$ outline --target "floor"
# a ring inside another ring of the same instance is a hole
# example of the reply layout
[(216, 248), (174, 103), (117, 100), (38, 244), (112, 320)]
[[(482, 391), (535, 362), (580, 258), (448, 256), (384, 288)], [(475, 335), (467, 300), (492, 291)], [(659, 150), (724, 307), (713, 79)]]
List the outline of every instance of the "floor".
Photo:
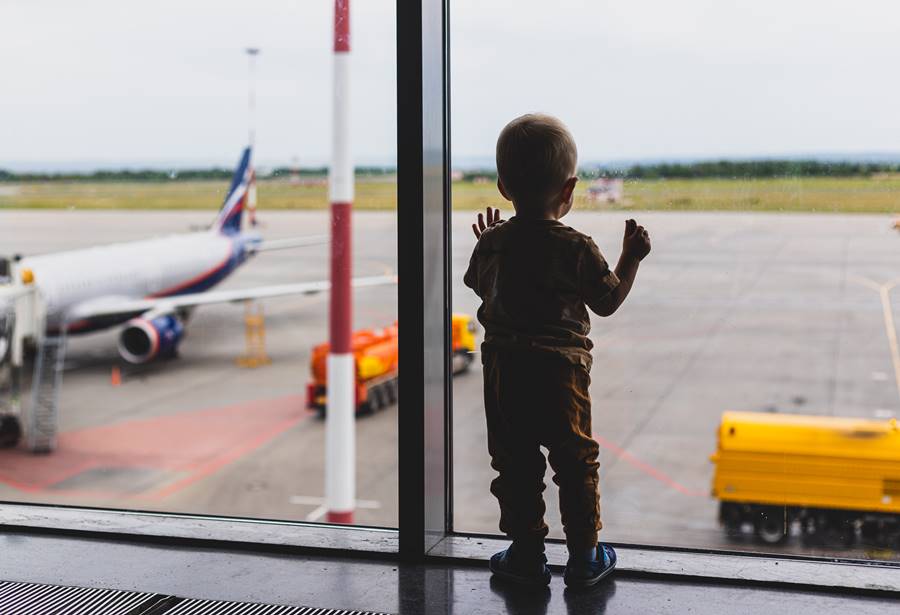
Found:
[(384, 612), (401, 615), (454, 613), (470, 615), (508, 613), (512, 614), (653, 613), (688, 613), (724, 615), (734, 613), (789, 613), (793, 615), (833, 613), (885, 613), (896, 607), (896, 601), (887, 597), (846, 595), (696, 582), (653, 580), (622, 576), (590, 592), (565, 591), (560, 575), (555, 575), (549, 590), (525, 591), (492, 581), (485, 567), (442, 564), (415, 566), (377, 560), (337, 558), (136, 543), (2, 530), (0, 536), (0, 580), (107, 588), (167, 594), (183, 597)]

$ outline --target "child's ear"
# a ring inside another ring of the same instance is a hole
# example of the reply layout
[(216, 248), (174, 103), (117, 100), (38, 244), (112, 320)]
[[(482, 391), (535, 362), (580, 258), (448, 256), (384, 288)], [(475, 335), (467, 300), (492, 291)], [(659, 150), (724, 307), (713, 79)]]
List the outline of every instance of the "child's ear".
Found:
[(498, 176), (497, 185), (498, 189), (502, 196), (508, 201), (512, 201), (512, 199), (507, 192), (504, 187), (499, 177)]
[(561, 192), (561, 198), (562, 202), (567, 203), (571, 201), (574, 190), (578, 180), (577, 175), (568, 179), (565, 183)]

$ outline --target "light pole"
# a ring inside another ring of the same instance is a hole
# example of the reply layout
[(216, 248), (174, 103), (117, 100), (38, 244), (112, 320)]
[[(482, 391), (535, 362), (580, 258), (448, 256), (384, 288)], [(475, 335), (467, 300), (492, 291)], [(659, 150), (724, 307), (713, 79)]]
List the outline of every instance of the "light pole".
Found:
[(255, 147), (256, 97), (255, 89), (256, 85), (256, 58), (260, 52), (259, 48), (247, 47), (245, 51), (248, 57), (248, 145), (251, 151), (251, 162), (249, 166), (250, 180), (248, 188), (247, 205), (249, 221), (252, 226), (256, 226), (256, 219), (255, 214), (257, 202), (257, 192), (255, 178), (255, 168), (252, 162)]
[(330, 305), (330, 350), (327, 362), (327, 385), (325, 494), (328, 522), (352, 524), (355, 505), (355, 362), (351, 347), (352, 325), (352, 302), (351, 287), (352, 267), (351, 214), (354, 195), (354, 171), (350, 153), (349, 132), (349, 88), (350, 28), (349, 0), (335, 0), (334, 33), (332, 157), (329, 171), (329, 195), (331, 203), (331, 282)]

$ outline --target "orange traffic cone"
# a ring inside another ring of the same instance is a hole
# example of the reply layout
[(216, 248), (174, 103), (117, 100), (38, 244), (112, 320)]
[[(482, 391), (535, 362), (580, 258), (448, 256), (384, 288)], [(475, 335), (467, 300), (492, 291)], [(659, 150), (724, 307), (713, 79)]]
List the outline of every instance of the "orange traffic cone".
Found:
[(111, 372), (111, 385), (114, 387), (121, 385), (122, 380), (121, 377), (121, 371), (119, 366), (113, 366)]

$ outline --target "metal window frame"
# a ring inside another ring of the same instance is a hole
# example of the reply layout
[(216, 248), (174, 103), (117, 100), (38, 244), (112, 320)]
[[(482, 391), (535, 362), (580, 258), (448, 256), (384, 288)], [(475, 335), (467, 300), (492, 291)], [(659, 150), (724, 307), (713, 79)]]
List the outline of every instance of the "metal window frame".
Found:
[(399, 494), (400, 556), (407, 561), (418, 561), (450, 532), (452, 519), (450, 423), (450, 333), (449, 140), (448, 0), (421, 0), (398, 4), (397, 80), (398, 84), (398, 227), (399, 321), (403, 322), (399, 339)]
[[(462, 562), (483, 561), (506, 543), (499, 537), (454, 532), (452, 490), (452, 391), (450, 371), (450, 193), (449, 0), (397, 0), (398, 235), (399, 315), (404, 324), (400, 334), (400, 373), (398, 425), (399, 529), (336, 526), (322, 524), (0, 502), (0, 529), (65, 533), (195, 546), (223, 545), (238, 548), (314, 552), (361, 557), (397, 558), (407, 562), (437, 560)], [(724, 580), (747, 584), (806, 586), (837, 591), (900, 593), (900, 563), (634, 545), (617, 545), (621, 550), (620, 574)], [(559, 567), (566, 557), (561, 541), (548, 541), (550, 564)]]

